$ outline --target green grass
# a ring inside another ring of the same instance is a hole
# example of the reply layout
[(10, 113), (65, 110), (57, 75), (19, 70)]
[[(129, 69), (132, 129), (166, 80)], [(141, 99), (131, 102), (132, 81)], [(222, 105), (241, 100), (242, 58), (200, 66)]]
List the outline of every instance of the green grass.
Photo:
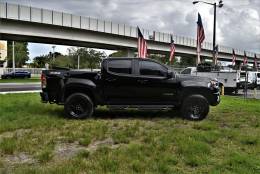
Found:
[(40, 78), (32, 77), (33, 78), (18, 79), (0, 79), (0, 83), (31, 83), (40, 82)]
[[(71, 174), (75, 173), (207, 173), (220, 174), (224, 173), (243, 174), (260, 173), (260, 101), (251, 99), (245, 100), (239, 98), (223, 96), (220, 106), (213, 107), (205, 120), (198, 122), (183, 120), (176, 112), (164, 111), (160, 112), (142, 111), (110, 111), (104, 107), (98, 108), (93, 118), (84, 120), (75, 120), (63, 118), (63, 106), (41, 104), (39, 94), (9, 94), (0, 96), (0, 173), (67, 173)], [(10, 162), (10, 157), (15, 157), (24, 154), (33, 159), (34, 163)], [(63, 151), (58, 148), (63, 147)]]

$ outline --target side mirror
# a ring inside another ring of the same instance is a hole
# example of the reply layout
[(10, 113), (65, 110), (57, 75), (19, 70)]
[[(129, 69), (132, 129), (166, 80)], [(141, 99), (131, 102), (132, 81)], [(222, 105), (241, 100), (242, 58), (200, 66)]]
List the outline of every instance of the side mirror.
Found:
[(169, 70), (167, 72), (167, 79), (173, 78), (173, 72)]

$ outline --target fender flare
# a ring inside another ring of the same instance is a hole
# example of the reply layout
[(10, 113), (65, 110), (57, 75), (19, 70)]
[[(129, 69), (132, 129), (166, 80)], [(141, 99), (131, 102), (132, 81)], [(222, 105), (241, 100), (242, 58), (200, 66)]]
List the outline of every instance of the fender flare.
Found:
[(70, 78), (64, 85), (63, 89), (62, 90), (62, 101), (65, 102), (66, 92), (71, 89), (74, 88), (85, 89), (83, 90), (90, 91), (93, 95), (94, 99), (96, 99), (96, 95), (95, 91), (96, 89), (96, 85), (93, 81), (86, 79), (74, 78)]

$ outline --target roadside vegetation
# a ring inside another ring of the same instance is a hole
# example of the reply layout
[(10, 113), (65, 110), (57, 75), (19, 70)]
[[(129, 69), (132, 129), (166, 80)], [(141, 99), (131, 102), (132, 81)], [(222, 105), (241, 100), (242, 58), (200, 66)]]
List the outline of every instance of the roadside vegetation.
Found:
[(220, 106), (212, 107), (208, 117), (204, 121), (196, 122), (184, 120), (178, 116), (178, 112), (163, 111), (159, 112), (128, 110), (130, 111), (110, 111), (105, 107), (98, 108), (93, 118), (82, 120), (67, 119), (63, 117), (63, 106), (41, 104), (39, 94), (9, 94), (0, 96), (0, 173), (67, 173), (71, 174), (75, 173), (211, 173), (220, 174), (224, 173), (245, 174), (260, 173), (260, 101), (251, 99), (245, 100), (240, 98), (223, 96)]
[(40, 77), (35, 77), (31, 78), (27, 78), (23, 79), (19, 78), (13, 79), (0, 79), (0, 83), (33, 83), (40, 82)]

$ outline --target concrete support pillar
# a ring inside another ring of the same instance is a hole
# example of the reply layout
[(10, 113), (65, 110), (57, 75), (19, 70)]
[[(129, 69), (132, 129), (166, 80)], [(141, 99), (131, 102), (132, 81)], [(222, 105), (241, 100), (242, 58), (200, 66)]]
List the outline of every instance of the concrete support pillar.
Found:
[(13, 72), (15, 72), (15, 44), (13, 40), (12, 43), (12, 59), (13, 63), (12, 64), (13, 68)]
[(135, 51), (131, 49), (127, 49), (126, 52), (126, 57), (134, 57), (135, 55)]

